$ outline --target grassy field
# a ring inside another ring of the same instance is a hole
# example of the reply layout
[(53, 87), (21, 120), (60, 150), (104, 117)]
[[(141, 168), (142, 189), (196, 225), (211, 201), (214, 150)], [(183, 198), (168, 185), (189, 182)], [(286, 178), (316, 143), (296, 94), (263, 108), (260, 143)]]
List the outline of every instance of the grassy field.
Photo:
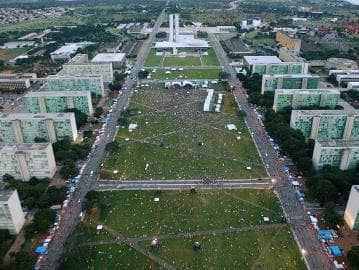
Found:
[(96, 269), (100, 270), (105, 269), (138, 270), (163, 269), (157, 265), (157, 264), (131, 248), (131, 247), (125, 245), (111, 244), (106, 244), (102, 245), (96, 245), (86, 246), (73, 250), (65, 259), (62, 263), (59, 269), (62, 270), (71, 270), (75, 269), (79, 270), (84, 269)]
[(212, 68), (208, 69), (185, 69), (181, 71), (178, 70), (174, 71), (169, 71), (172, 73), (168, 74), (164, 73), (168, 70), (163, 69), (159, 69), (154, 73), (151, 74), (151, 79), (153, 80), (157, 79), (161, 80), (184, 79), (218, 79), (220, 70), (219, 68)]
[(156, 67), (160, 66), (161, 58), (162, 58), (161, 56), (157, 56), (156, 54), (156, 50), (155, 49), (151, 49), (149, 55), (146, 60), (145, 65), (147, 67)]
[(202, 57), (205, 61), (205, 65), (212, 66), (219, 66), (220, 64), (220, 63), (213, 48), (210, 48), (208, 51), (208, 55), (206, 56), (202, 56)]
[(15, 48), (13, 49), (0, 49), (0, 60), (8, 61), (22, 54), (28, 50), (28, 48)]
[[(108, 208), (102, 211), (100, 222), (120, 232), (128, 237), (154, 236), (173, 233), (186, 232), (233, 227), (238, 228), (263, 224), (263, 216), (268, 216), (273, 222), (278, 223), (281, 221), (281, 210), (277, 200), (273, 193), (268, 190), (242, 190), (200, 191), (195, 194), (191, 194), (189, 190), (181, 191), (163, 191), (159, 193), (155, 191), (132, 191), (109, 193), (101, 193), (102, 197), (102, 201), (108, 204)], [(154, 202), (154, 197), (160, 197), (160, 203)]]
[[(141, 89), (131, 100), (129, 108), (137, 112), (128, 118), (128, 123), (137, 123), (138, 127), (135, 131), (129, 132), (126, 125), (120, 128), (116, 139), (120, 144), (120, 148), (118, 152), (109, 156), (104, 165), (101, 175), (103, 179), (125, 179), (129, 180), (150, 179), (202, 179), (206, 177), (217, 179), (259, 178), (266, 175), (259, 156), (242, 117), (237, 115), (238, 111), (231, 92), (224, 95), (224, 104), (221, 113), (206, 113), (202, 112), (204, 102), (207, 92), (197, 89), (188, 91), (180, 90), (163, 90), (154, 86), (154, 88)], [(230, 131), (225, 128), (225, 124), (235, 124), (238, 130)], [(253, 171), (246, 171), (245, 166), (251, 166)], [(148, 169), (144, 169), (148, 163)], [(240, 140), (236, 139), (240, 135)], [(118, 173), (114, 174), (115, 169)]]
[[(281, 222), (282, 213), (275, 195), (269, 190), (242, 190), (201, 190), (194, 193), (188, 191), (135, 191), (103, 192), (99, 193), (100, 207), (90, 209), (86, 215), (84, 221), (80, 223), (66, 243), (66, 251), (60, 269), (73, 269), (75, 264), (77, 269), (161, 269), (156, 263), (153, 255), (159, 257), (172, 265), (177, 269), (272, 269), (305, 270), (304, 266), (300, 259), (299, 250), (287, 225)], [(157, 251), (150, 248), (150, 241), (154, 238), (160, 239), (160, 249)], [(201, 250), (197, 252), (193, 251), (192, 246), (195, 241), (199, 241), (201, 245)], [(96, 232), (95, 228), (96, 224), (102, 224), (105, 228), (100, 232)], [(148, 253), (148, 258), (138, 252), (138, 247)], [(271, 221), (267, 224), (263, 224), (263, 216), (269, 217)], [(191, 234), (176, 236), (174, 234), (191, 232)], [(231, 231), (234, 227), (243, 231)], [(154, 202), (155, 197), (159, 198), (160, 202)], [(127, 243), (131, 242), (131, 248)]]
[[(288, 226), (281, 228), (247, 232), (243, 232), (236, 234), (224, 234), (212, 236), (200, 236), (189, 238), (161, 240), (161, 248), (154, 254), (171, 263), (176, 269), (238, 269), (242, 270), (259, 269), (268, 269), (305, 270), (306, 268), (300, 257), (298, 247), (294, 240)], [(201, 243), (201, 251), (193, 251), (193, 245), (196, 240)], [(145, 248), (150, 249), (150, 243), (147, 241), (140, 244)]]
[(165, 67), (169, 67), (188, 66), (201, 66), (200, 56), (190, 56), (182, 57), (166, 56), (164, 60), (163, 66)]

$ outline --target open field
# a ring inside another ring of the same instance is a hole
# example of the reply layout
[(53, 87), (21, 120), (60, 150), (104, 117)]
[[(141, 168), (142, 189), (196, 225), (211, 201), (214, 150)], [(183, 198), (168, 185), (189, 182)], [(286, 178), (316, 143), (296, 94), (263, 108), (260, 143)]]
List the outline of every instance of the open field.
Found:
[(184, 79), (210, 79), (208, 80), (215, 79), (219, 79), (219, 75), (220, 69), (218, 68), (211, 68), (207, 69), (203, 68), (198, 68), (200, 69), (186, 69), (182, 70), (170, 71), (170, 75), (165, 72), (170, 70), (162, 69), (157, 69), (157, 71), (151, 74), (151, 79), (154, 80), (158, 79), (159, 80), (163, 80)]
[(178, 56), (166, 56), (164, 60), (163, 66), (168, 67), (188, 66), (201, 66), (200, 56), (188, 56), (184, 57)]
[(28, 48), (15, 48), (13, 49), (0, 49), (0, 60), (8, 61), (22, 54), (28, 50)]
[(156, 67), (160, 66), (162, 56), (158, 56), (156, 55), (156, 51), (155, 49), (151, 49), (149, 54), (146, 60), (145, 65), (145, 66), (150, 67)]
[(219, 66), (220, 64), (220, 63), (217, 57), (213, 48), (211, 48), (207, 51), (208, 53), (208, 55), (206, 56), (202, 56), (203, 60), (204, 58), (205, 65), (212, 66)]
[[(284, 226), (276, 229), (266, 229), (255, 231), (205, 236), (200, 236), (189, 238), (162, 240), (160, 250), (154, 254), (169, 262), (177, 269), (239, 269), (243, 270), (248, 269), (270, 269), (305, 270), (306, 268), (300, 257), (298, 247), (294, 240), (288, 227)], [(193, 251), (193, 245), (197, 240), (201, 245), (201, 251)], [(150, 241), (140, 243), (145, 247), (150, 250)]]
[[(202, 190), (194, 193), (189, 191), (133, 191), (103, 192), (99, 193), (100, 206), (90, 209), (87, 213), (84, 221), (80, 223), (67, 242), (66, 247), (66, 253), (60, 269), (71, 269), (75, 264), (77, 269), (161, 269), (156, 263), (156, 257), (163, 259), (178, 269), (291, 269), (302, 270), (306, 269), (301, 261), (298, 248), (287, 225), (282, 223), (282, 214), (279, 203), (273, 193), (269, 190)], [(150, 246), (150, 241), (155, 238), (159, 239), (160, 250), (153, 250)], [(192, 248), (194, 241), (200, 241), (202, 250), (195, 252)], [(99, 232), (95, 231), (96, 224), (103, 224), (103, 230)], [(271, 222), (264, 222), (262, 217), (269, 217)], [(159, 198), (159, 202), (154, 201), (155, 196)], [(137, 251), (145, 252), (146, 256)]]
[[(202, 179), (206, 177), (213, 179), (242, 179), (262, 177), (266, 175), (262, 163), (242, 117), (238, 115), (238, 109), (231, 93), (226, 93), (224, 97), (224, 104), (221, 113), (202, 112), (204, 100), (207, 94), (205, 90), (196, 89), (187, 91), (182, 89), (178, 90), (164, 90), (159, 86), (152, 86), (141, 89), (133, 97), (129, 107), (133, 115), (127, 119), (128, 123), (138, 123), (138, 128), (132, 132), (128, 132), (127, 125), (120, 128), (116, 140), (120, 146), (118, 152), (110, 155), (105, 162), (101, 175), (102, 179), (124, 179), (129, 180), (152, 179)], [(230, 131), (225, 128), (225, 124), (235, 124), (238, 130)], [(252, 171), (245, 170), (245, 166), (252, 166)], [(240, 135), (240, 140), (236, 139)]]

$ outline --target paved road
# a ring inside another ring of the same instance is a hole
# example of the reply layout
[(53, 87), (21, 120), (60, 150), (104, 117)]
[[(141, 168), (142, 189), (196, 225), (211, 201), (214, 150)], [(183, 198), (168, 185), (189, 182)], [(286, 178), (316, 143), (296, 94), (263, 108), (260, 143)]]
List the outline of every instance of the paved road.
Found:
[(251, 179), (242, 179), (238, 180), (232, 179), (234, 180), (214, 180), (210, 181), (198, 180), (157, 180), (129, 181), (107, 180), (102, 180), (97, 183), (94, 189), (100, 191), (127, 190), (166, 190), (189, 189), (193, 188), (200, 189), (217, 189), (248, 188), (267, 189), (272, 187), (272, 181), (268, 179), (259, 180)]
[(240, 82), (237, 78), (234, 70), (229, 64), (229, 60), (215, 35), (209, 33), (209, 38), (214, 48), (224, 70), (230, 74), (229, 82), (235, 87), (234, 92), (238, 106), (246, 113), (245, 120), (255, 142), (264, 164), (267, 165), (267, 171), (270, 177), (274, 177), (277, 181), (274, 189), (282, 204), (283, 209), (297, 241), (301, 247), (305, 261), (309, 269), (316, 270), (328, 270), (334, 268), (329, 258), (324, 251), (324, 247), (319, 241), (311, 226), (307, 223), (306, 212), (302, 204), (296, 198), (294, 189), (288, 180), (288, 175), (283, 169), (283, 164), (278, 158), (263, 127), (259, 123), (257, 116), (248, 103), (246, 95), (246, 90), (242, 87)]
[[(80, 220), (81, 207), (81, 203), (88, 191), (90, 191), (96, 183), (99, 177), (100, 166), (105, 157), (105, 147), (107, 143), (112, 141), (117, 131), (117, 122), (120, 117), (122, 110), (127, 107), (130, 98), (132, 94), (132, 88), (136, 83), (136, 79), (135, 75), (131, 75), (131, 78), (128, 78), (124, 84), (123, 89), (123, 94), (117, 103), (113, 106), (113, 112), (110, 116), (104, 132), (98, 145), (90, 154), (77, 188), (77, 189), (72, 196), (67, 207), (63, 210), (61, 219), (58, 230), (55, 233), (46, 253), (41, 261), (38, 265), (39, 269), (53, 270), (58, 268), (61, 257), (63, 255), (65, 242), (68, 237), (73, 231)], [(142, 68), (147, 57), (156, 34), (165, 17), (165, 12), (163, 9), (154, 26), (153, 31), (145, 42), (138, 55), (137, 61), (132, 70), (132, 74), (137, 74), (140, 69)]]

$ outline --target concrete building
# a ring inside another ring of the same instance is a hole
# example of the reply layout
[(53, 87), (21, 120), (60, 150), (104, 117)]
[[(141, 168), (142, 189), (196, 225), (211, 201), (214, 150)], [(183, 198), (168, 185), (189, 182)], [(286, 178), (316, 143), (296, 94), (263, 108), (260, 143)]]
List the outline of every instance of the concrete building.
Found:
[(257, 17), (255, 18), (251, 18), (242, 20), (241, 24), (241, 28), (245, 29), (256, 28), (261, 27), (261, 18)]
[(285, 47), (290, 50), (295, 51), (293, 52), (299, 53), (301, 49), (301, 39), (297, 38), (294, 36), (289, 35), (289, 34), (282, 31), (277, 31), (276, 34), (276, 41), (281, 45)]
[(287, 62), (306, 62), (306, 60), (298, 55), (299, 54), (295, 52), (284, 47), (280, 47), (279, 52), (279, 57), (282, 61)]
[(119, 69), (123, 66), (125, 58), (125, 53), (98, 53), (91, 61), (91, 63), (111, 63), (113, 68), (115, 69)]
[(34, 143), (36, 138), (40, 138), (44, 139), (48, 142), (54, 143), (58, 140), (62, 140), (68, 138), (73, 141), (75, 141), (77, 137), (77, 128), (74, 113), (55, 113), (43, 114), (21, 113), (13, 113), (15, 114), (0, 115), (0, 142), (5, 143)]
[(0, 74), (0, 88), (10, 90), (18, 90), (27, 89), (31, 87), (31, 79), (36, 79), (37, 77), (36, 73), (18, 73), (16, 74)]
[(59, 73), (58, 75), (82, 76), (95, 75), (101, 75), (104, 82), (111, 83), (113, 80), (113, 69), (111, 63), (93, 63), (89, 62), (87, 54), (78, 54), (71, 59), (68, 63), (63, 65), (63, 69)]
[(87, 92), (81, 91), (64, 91), (60, 92), (46, 91), (41, 91), (37, 92), (30, 92), (25, 95), (26, 105), (29, 112), (34, 113), (57, 113), (64, 112), (68, 109), (77, 109), (86, 114), (90, 116), (93, 112), (91, 94), (88, 90)]
[(344, 219), (348, 226), (353, 230), (359, 230), (359, 185), (353, 185), (351, 189), (351, 190), (344, 215)]
[(27, 181), (32, 177), (43, 178), (49, 177), (52, 178), (56, 171), (56, 165), (52, 145), (49, 143), (37, 143), (35, 144), (0, 144), (0, 177), (3, 177), (6, 173), (12, 176), (16, 179)]
[(263, 92), (274, 91), (277, 89), (316, 89), (319, 87), (320, 77), (316, 75), (304, 74), (288, 74), (266, 75), (265, 73), (262, 77), (261, 95), (265, 93)]
[(78, 43), (67, 43), (63, 46), (51, 53), (50, 54), (51, 58), (53, 61), (60, 60), (70, 60), (72, 55), (76, 53), (78, 49), (83, 48), (84, 48), (89, 45), (94, 44), (93, 42), (80, 42)]
[(335, 89), (314, 89), (310, 90), (296, 89), (276, 89), (274, 97), (273, 108), (274, 111), (280, 111), (286, 107), (290, 107), (293, 109), (299, 109), (313, 107), (326, 107), (330, 109), (334, 109), (338, 104), (340, 97), (340, 91)]
[(326, 139), (359, 140), (359, 111), (331, 110), (293, 110), (291, 116), (290, 125), (293, 129), (300, 130), (306, 138), (323, 140)]
[(332, 75), (334, 75), (338, 84), (339, 85), (343, 86), (347, 86), (348, 83), (355, 82), (359, 82), (359, 70), (330, 70), (329, 72), (329, 76)]
[(89, 90), (92, 94), (103, 96), (104, 94), (104, 85), (103, 80), (101, 75), (77, 76), (67, 75), (69, 76), (63, 76), (53, 75), (47, 77), (47, 84), (42, 88), (46, 91), (84, 91), (88, 92)]
[(308, 74), (308, 64), (304, 62), (282, 62), (278, 57), (274, 56), (244, 56), (243, 59), (244, 66), (253, 73), (257, 73), (260, 75), (267, 74), (271, 75), (280, 74)]
[(17, 190), (0, 190), (0, 229), (4, 230), (8, 230), (10, 234), (18, 234), (23, 226), (25, 222), (25, 217), (21, 205)]
[(171, 51), (174, 55), (178, 53), (178, 50), (206, 50), (210, 47), (209, 43), (205, 40), (195, 38), (194, 34), (180, 34), (179, 18), (179, 14), (169, 14), (169, 40), (165, 41), (155, 42), (155, 49), (159, 51)]
[(316, 140), (315, 143), (312, 160), (315, 168), (320, 170), (323, 166), (328, 165), (338, 168), (341, 170), (354, 169), (358, 166), (359, 160), (359, 140), (348, 141), (346, 140)]
[(217, 32), (222, 33), (237, 32), (237, 28), (234, 26), (216, 26), (216, 28)]

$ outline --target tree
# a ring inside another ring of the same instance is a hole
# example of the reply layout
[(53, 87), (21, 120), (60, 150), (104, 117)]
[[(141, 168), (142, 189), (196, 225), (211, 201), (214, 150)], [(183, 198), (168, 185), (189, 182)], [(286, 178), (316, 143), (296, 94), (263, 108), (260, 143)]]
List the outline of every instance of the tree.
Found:
[(359, 246), (353, 246), (348, 252), (347, 257), (349, 264), (352, 268), (354, 270), (358, 270), (359, 268)]
[(334, 204), (328, 204), (323, 212), (323, 217), (325, 221), (325, 224), (331, 229), (337, 229), (337, 225), (341, 226), (342, 225), (344, 224), (344, 221), (342, 216), (336, 212), (334, 208)]
[(12, 181), (16, 179), (11, 175), (7, 173), (3, 175), (2, 179), (5, 181)]
[(75, 114), (75, 116), (77, 128), (79, 128), (86, 124), (87, 122), (87, 118), (88, 118), (86, 114), (78, 110), (78, 109), (73, 108), (71, 109), (66, 109), (65, 112), (74, 112)]
[(105, 148), (106, 151), (113, 153), (113, 152), (117, 152), (119, 150), (119, 146), (118, 142), (114, 141), (113, 142), (107, 143), (106, 147)]
[(96, 107), (95, 110), (94, 115), (97, 119), (98, 118), (102, 115), (104, 111), (102, 107)]
[(229, 77), (229, 73), (222, 71), (220, 71), (219, 74), (219, 78), (222, 79), (227, 79)]
[(138, 76), (140, 79), (144, 79), (148, 77), (147, 76), (149, 75), (149, 72), (146, 70), (141, 70), (138, 72)]
[(156, 33), (156, 38), (166, 38), (167, 37), (167, 33), (162, 31), (163, 32), (160, 32)]
[(313, 196), (318, 202), (322, 204), (335, 201), (337, 197), (337, 190), (335, 186), (328, 180), (320, 180), (315, 186), (313, 191), (312, 192)]
[(64, 178), (68, 179), (73, 177), (77, 175), (78, 174), (78, 170), (73, 160), (67, 159), (69, 160), (65, 160), (65, 161), (62, 168), (61, 167), (60, 173)]
[(34, 217), (33, 222), (26, 227), (25, 228), (25, 235), (28, 237), (38, 233), (42, 233), (46, 232), (53, 223), (55, 219), (56, 215), (56, 211), (51, 209), (40, 209), (35, 213)]
[(1, 59), (0, 60), (0, 67), (4, 66), (5, 65), (5, 61)]
[(89, 138), (93, 136), (93, 132), (90, 128), (90, 130), (87, 130), (83, 131), (83, 135), (85, 138)]

